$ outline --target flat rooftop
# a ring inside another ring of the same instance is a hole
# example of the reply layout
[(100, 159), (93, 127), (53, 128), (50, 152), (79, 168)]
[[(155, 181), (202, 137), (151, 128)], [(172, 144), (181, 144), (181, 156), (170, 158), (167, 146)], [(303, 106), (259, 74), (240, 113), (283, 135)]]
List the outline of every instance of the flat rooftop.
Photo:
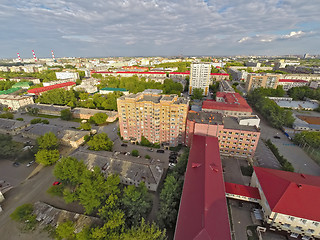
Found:
[(305, 101), (294, 101), (278, 100), (274, 100), (277, 104), (279, 106), (283, 108), (291, 108), (300, 109), (298, 108), (307, 109), (314, 109), (318, 107), (319, 105), (319, 104), (315, 102)]
[(240, 125), (238, 122), (236, 117), (225, 117), (223, 118), (224, 122), (224, 128), (227, 129), (233, 129), (237, 130), (246, 131), (259, 132), (259, 130), (254, 126)]
[(206, 112), (200, 111), (202, 112), (189, 111), (187, 117), (188, 120), (193, 121), (197, 123), (207, 124), (214, 125), (222, 125), (223, 123), (223, 121), (222, 114), (216, 113)]

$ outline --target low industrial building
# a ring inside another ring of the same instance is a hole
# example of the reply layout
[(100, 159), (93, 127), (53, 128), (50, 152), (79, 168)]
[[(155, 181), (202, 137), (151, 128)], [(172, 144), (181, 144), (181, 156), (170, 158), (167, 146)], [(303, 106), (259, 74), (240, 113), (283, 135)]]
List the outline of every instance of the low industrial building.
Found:
[(10, 95), (0, 95), (0, 104), (1, 104), (5, 106), (14, 111), (15, 111), (21, 108), (34, 103), (33, 97), (32, 96)]
[(77, 148), (82, 144), (85, 142), (84, 138), (86, 135), (90, 135), (90, 131), (83, 131), (71, 129), (63, 128), (60, 127), (55, 125), (38, 123), (39, 124), (33, 124), (21, 130), (21, 133), (23, 137), (31, 138), (32, 139), (36, 139), (46, 133), (51, 132), (55, 134), (58, 139), (59, 139), (61, 144), (75, 148)]
[(302, 101), (296, 101), (291, 98), (283, 97), (285, 98), (279, 97), (267, 97), (270, 99), (274, 101), (278, 106), (282, 108), (286, 108), (302, 110), (313, 110), (319, 107), (319, 102), (316, 100), (306, 99), (308, 100)]
[(13, 77), (15, 78), (11, 78), (10, 81), (13, 81), (18, 82), (23, 81), (32, 82), (34, 84), (40, 84), (40, 79), (32, 77)]
[(264, 220), (273, 230), (284, 231), (288, 232), (292, 238), (296, 238), (301, 237), (301, 239), (306, 240), (317, 238), (320, 238), (320, 208), (319, 204), (320, 200), (320, 177), (302, 174), (258, 167), (254, 167), (254, 172), (251, 181), (251, 186), (258, 188), (261, 197), (260, 204), (263, 210)]
[(126, 185), (133, 185), (138, 186), (142, 182), (144, 182), (147, 188), (152, 191), (157, 191), (158, 187), (164, 171), (163, 167), (163, 163), (159, 162), (155, 160), (123, 155), (123, 154), (104, 151), (100, 151), (98, 152), (81, 149), (72, 154), (71, 156), (84, 161), (84, 162), (90, 171), (96, 166), (100, 168), (103, 174), (107, 177), (111, 174), (115, 174), (119, 175), (121, 182)]
[(74, 82), (65, 82), (67, 83), (62, 83), (49, 86), (45, 87), (36, 88), (28, 90), (28, 94), (35, 95), (40, 95), (46, 92), (51, 90), (56, 89), (62, 88), (66, 90), (70, 90), (72, 87), (76, 85), (76, 83)]
[(35, 103), (37, 104), (32, 104), (27, 106), (26, 109), (28, 111), (32, 109), (38, 109), (38, 113), (40, 114), (56, 116), (61, 116), (61, 111), (67, 109), (71, 111), (71, 107), (66, 106), (52, 105), (47, 104), (43, 104)]
[(74, 108), (72, 111), (72, 115), (74, 118), (85, 119), (87, 120), (95, 114), (98, 113), (104, 113), (109, 116), (108, 117), (106, 121), (107, 122), (114, 122), (118, 117), (118, 112), (116, 111), (111, 111), (94, 109), (82, 108)]
[(0, 118), (0, 133), (5, 134), (15, 135), (19, 134), (21, 130), (29, 126), (31, 124), (26, 122), (10, 119), (6, 119)]

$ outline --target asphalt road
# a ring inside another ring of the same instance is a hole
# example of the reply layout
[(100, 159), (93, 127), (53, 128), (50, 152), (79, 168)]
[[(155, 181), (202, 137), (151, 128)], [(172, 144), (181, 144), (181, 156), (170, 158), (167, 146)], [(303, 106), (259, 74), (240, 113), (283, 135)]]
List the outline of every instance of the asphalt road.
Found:
[[(320, 176), (320, 166), (313, 161), (299, 146), (293, 145), (291, 141), (279, 130), (271, 127), (265, 120), (261, 119), (260, 126), (261, 130), (261, 134), (260, 138), (266, 139), (270, 139), (274, 145), (276, 145), (279, 150), (280, 154), (284, 156), (289, 162), (291, 162), (296, 172), (313, 175)], [(274, 136), (278, 135), (281, 139), (275, 139)]]

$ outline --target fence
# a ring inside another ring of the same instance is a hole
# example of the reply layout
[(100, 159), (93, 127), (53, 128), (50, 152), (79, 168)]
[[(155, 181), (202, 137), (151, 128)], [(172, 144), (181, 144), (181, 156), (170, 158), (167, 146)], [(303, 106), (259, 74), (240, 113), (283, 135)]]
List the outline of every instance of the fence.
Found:
[(299, 147), (300, 147), (316, 162), (319, 166), (320, 164), (320, 148), (314, 148), (310, 145), (304, 141), (300, 143), (299, 142)]

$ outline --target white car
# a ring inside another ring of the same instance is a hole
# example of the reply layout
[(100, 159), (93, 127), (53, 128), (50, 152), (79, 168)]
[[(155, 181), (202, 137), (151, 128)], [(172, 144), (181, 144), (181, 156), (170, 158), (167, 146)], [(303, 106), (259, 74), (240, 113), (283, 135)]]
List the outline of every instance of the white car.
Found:
[(29, 167), (36, 161), (32, 160), (34, 161), (29, 162), (27, 165), (27, 167)]

